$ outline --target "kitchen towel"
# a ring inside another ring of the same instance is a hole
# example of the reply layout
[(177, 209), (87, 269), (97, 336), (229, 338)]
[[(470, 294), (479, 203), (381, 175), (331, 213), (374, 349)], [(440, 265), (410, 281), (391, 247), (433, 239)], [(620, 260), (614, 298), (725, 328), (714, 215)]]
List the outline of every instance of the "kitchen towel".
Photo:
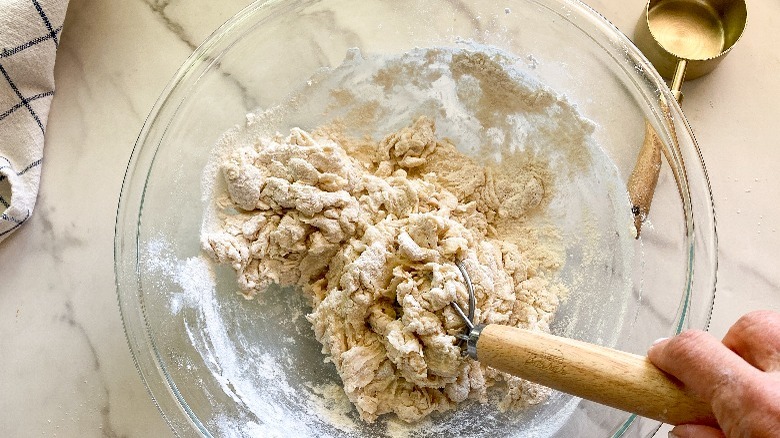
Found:
[(37, 196), (43, 158), (44, 138), (49, 109), (54, 92), (54, 80), (53, 69), (68, 0), (0, 0), (0, 212), (0, 241), (5, 239), (31, 217)]

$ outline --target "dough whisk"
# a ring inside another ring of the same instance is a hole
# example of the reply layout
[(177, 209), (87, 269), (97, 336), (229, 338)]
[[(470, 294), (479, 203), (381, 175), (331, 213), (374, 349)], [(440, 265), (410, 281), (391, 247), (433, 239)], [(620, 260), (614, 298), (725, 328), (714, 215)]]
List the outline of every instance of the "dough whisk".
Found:
[(684, 390), (679, 383), (656, 367), (645, 357), (593, 344), (557, 336), (542, 332), (494, 324), (477, 324), (474, 319), (476, 304), (476, 297), (471, 279), (461, 261), (456, 261), (456, 265), (468, 290), (469, 307), (466, 312), (454, 301), (450, 304), (467, 325), (465, 332), (457, 336), (465, 346), (463, 354), (487, 366), (554, 389), (612, 407), (671, 424), (691, 423), (716, 425), (710, 406)]

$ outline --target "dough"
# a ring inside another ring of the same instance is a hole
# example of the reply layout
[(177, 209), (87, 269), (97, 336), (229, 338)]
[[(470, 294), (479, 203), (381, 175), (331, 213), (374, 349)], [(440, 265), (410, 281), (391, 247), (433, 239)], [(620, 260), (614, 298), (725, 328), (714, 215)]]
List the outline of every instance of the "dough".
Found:
[[(220, 228), (202, 235), (202, 247), (216, 262), (229, 264), (236, 270), (241, 291), (249, 299), (274, 284), (299, 286), (312, 300), (312, 311), (309, 315), (316, 337), (341, 377), (346, 394), (364, 421), (371, 422), (389, 412), (410, 423), (437, 411), (445, 411), (470, 398), (487, 403), (489, 387), (503, 382), (500, 409), (540, 402), (546, 397), (546, 389), (484, 366), (461, 355), (455, 336), (465, 327), (449, 303), (455, 301), (467, 309), (467, 291), (454, 261), (461, 260), (472, 278), (477, 299), (476, 322), (546, 330), (558, 303), (559, 287), (522, 254), (506, 221), (517, 221), (544, 205), (552, 182), (541, 172), (526, 172), (486, 166), (462, 154), (447, 140), (436, 138), (433, 121), (424, 117), (378, 142), (345, 138), (337, 129), (321, 129), (310, 134), (294, 127), (286, 137), (259, 138), (255, 144), (236, 148), (221, 156), (221, 170), (228, 188)], [(507, 232), (499, 240), (497, 229)]]

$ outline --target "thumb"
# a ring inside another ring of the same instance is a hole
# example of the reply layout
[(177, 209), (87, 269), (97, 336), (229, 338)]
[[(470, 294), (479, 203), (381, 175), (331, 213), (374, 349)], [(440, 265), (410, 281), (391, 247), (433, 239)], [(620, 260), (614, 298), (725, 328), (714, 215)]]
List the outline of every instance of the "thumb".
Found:
[(706, 402), (712, 402), (715, 397), (726, 392), (738, 394), (734, 389), (739, 388), (749, 380), (757, 370), (709, 334), (695, 330), (688, 330), (673, 338), (659, 342), (651, 347), (648, 351), (648, 358), (659, 368), (675, 377), (683, 383), (686, 388)]

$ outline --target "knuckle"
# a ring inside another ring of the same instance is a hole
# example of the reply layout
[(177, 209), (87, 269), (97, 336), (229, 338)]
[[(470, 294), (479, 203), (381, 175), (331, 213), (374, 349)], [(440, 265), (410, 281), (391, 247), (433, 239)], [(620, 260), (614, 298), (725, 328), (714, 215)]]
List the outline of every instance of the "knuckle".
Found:
[(703, 341), (711, 335), (699, 330), (688, 330), (671, 339), (667, 347), (667, 351), (670, 356), (678, 358), (684, 358), (695, 354), (703, 344)]
[(739, 332), (745, 332), (750, 331), (750, 328), (764, 326), (773, 323), (777, 323), (780, 319), (780, 314), (767, 310), (759, 310), (750, 312), (744, 315), (737, 320), (733, 327), (733, 329)]

